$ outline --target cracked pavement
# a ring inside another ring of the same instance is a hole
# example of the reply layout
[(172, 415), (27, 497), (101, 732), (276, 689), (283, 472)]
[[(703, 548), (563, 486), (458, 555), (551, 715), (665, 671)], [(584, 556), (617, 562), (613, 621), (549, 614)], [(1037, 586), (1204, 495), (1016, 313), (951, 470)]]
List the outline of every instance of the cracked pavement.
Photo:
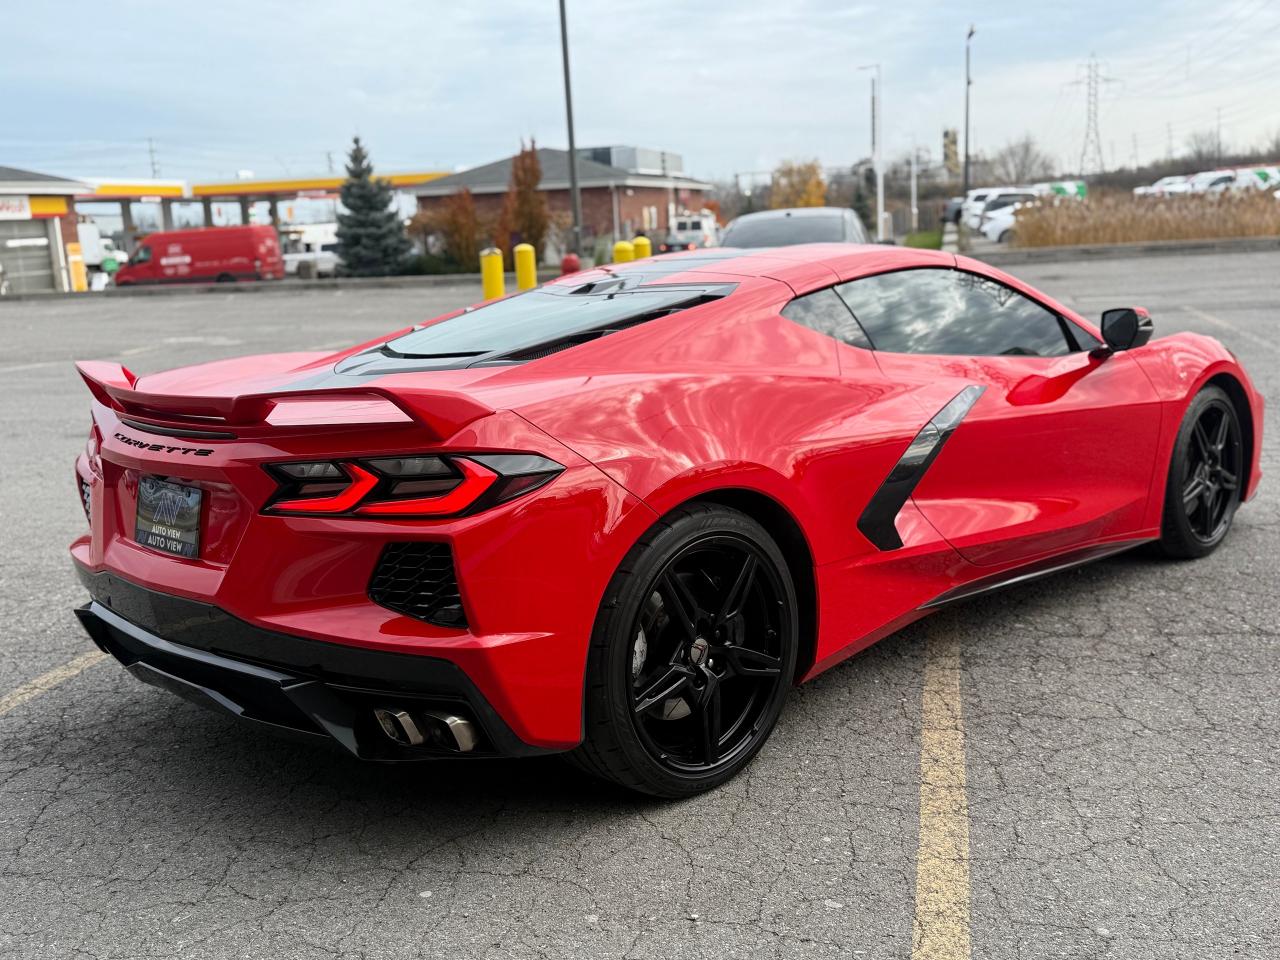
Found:
[[(675, 804), (640, 800), (588, 781), (554, 759), (366, 767), (337, 754), (268, 738), (135, 681), (107, 660), (0, 716), (0, 957), (191, 958), (823, 957), (907, 958), (911, 951), (919, 804), (921, 696), (926, 636), (942, 633), (959, 641), (966, 740), (973, 957), (991, 958), (1268, 958), (1280, 955), (1280, 719), (1278, 443), (1275, 402), (1267, 412), (1263, 486), (1222, 549), (1205, 560), (1172, 564), (1135, 552), (947, 610), (877, 645), (794, 692), (776, 734), (746, 773), (713, 794)], [(110, 298), (0, 304), (3, 438), (0, 573), (0, 696), (91, 648), (70, 610), (83, 600), (65, 546), (84, 526), (70, 471), (87, 426), (86, 394), (69, 360), (116, 357), (140, 372), (246, 353), (347, 345), (472, 299), (473, 287)], [(1242, 356), (1265, 395), (1280, 387), (1280, 263), (1272, 252), (1027, 265), (1011, 271), (1087, 314), (1134, 302), (1152, 308), (1158, 334), (1186, 328), (1216, 335)]]

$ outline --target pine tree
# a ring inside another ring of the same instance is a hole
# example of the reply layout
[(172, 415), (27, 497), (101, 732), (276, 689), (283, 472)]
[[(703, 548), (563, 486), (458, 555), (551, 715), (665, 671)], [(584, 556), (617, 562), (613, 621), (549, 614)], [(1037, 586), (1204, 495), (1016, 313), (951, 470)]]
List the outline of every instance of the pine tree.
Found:
[(345, 273), (356, 276), (382, 276), (398, 273), (402, 268), (411, 248), (398, 212), (392, 207), (393, 191), (388, 181), (373, 178), (373, 167), (359, 137), (355, 137), (348, 157), (347, 170), (348, 178), (341, 188), (340, 198), (345, 211), (338, 214), (338, 252), (343, 262)]

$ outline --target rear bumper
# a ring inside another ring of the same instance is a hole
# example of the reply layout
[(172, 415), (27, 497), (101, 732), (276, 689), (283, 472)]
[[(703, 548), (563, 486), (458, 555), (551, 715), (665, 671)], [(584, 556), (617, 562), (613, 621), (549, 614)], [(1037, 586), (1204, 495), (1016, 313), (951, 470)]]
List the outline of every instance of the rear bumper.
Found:
[[(361, 759), (388, 761), (457, 756), (523, 756), (554, 752), (522, 742), (456, 663), (439, 658), (363, 649), (263, 630), (211, 605), (151, 590), (109, 573), (94, 573), (76, 566), (93, 600), (75, 611), (91, 639), (139, 679), (205, 706), (285, 735), (335, 744)], [(480, 742), (472, 752), (457, 754), (429, 746), (403, 747), (384, 734), (373, 712), (377, 709), (438, 710), (466, 717), (480, 729)]]

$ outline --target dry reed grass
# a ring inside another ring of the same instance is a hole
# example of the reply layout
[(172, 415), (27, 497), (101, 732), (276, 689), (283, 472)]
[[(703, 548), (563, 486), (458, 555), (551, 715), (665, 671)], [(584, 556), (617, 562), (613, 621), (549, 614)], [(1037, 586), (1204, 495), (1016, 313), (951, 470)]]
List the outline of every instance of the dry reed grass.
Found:
[(1013, 243), (1019, 247), (1210, 239), (1267, 236), (1280, 236), (1280, 201), (1268, 189), (1241, 193), (1147, 198), (1115, 193), (1092, 196), (1084, 202), (1060, 201), (1018, 211)]

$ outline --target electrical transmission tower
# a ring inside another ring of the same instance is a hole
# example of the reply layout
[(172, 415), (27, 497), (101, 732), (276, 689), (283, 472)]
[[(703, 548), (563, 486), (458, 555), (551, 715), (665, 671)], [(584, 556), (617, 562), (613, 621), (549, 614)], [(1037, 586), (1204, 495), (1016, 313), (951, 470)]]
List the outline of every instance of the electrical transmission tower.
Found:
[(1103, 77), (1096, 57), (1092, 56), (1086, 66), (1087, 117), (1080, 164), (1080, 173), (1101, 172), (1105, 169), (1098, 119), (1099, 93), (1102, 83), (1110, 82), (1109, 78)]
[(153, 179), (159, 178), (160, 174), (160, 169), (155, 149), (154, 140), (148, 137), (148, 148), (151, 171), (151, 175)]

